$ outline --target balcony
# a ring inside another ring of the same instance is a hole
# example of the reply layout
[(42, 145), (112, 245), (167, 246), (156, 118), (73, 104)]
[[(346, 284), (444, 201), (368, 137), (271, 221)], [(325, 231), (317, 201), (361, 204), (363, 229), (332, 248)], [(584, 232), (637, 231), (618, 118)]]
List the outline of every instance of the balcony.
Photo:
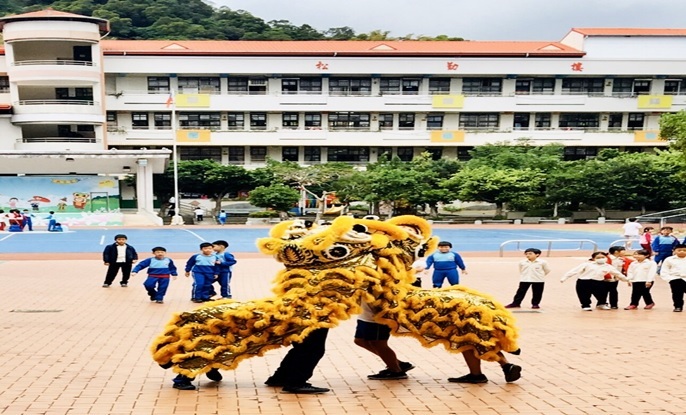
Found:
[(22, 100), (14, 102), (14, 114), (11, 121), (16, 124), (29, 123), (60, 124), (101, 124), (105, 122), (105, 117), (99, 102), (88, 100), (70, 100), (47, 99), (43, 100)]
[(14, 62), (11, 66), (7, 68), (8, 75), (13, 82), (20, 86), (33, 85), (68, 86), (92, 85), (100, 82), (101, 76), (101, 68), (94, 63), (89, 61), (65, 60), (25, 60)]

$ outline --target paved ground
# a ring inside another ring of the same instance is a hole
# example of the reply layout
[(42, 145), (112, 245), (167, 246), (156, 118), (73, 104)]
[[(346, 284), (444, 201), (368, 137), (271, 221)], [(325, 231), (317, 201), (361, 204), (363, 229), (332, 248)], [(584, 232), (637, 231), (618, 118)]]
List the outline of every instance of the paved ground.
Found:
[[(127, 288), (100, 288), (105, 268), (96, 258), (80, 260), (0, 260), (0, 338), (0, 369), (0, 414), (133, 414), (137, 415), (200, 414), (363, 414), (386, 415), (425, 414), (590, 414), (686, 414), (686, 379), (683, 375), (686, 314), (672, 312), (668, 285), (660, 280), (654, 290), (657, 306), (654, 310), (580, 312), (574, 293), (574, 281), (559, 284), (559, 275), (586, 258), (555, 257), (550, 259), (554, 273), (549, 277), (540, 314), (524, 308), (518, 314), (523, 354), (512, 359), (524, 367), (523, 378), (515, 384), (506, 384), (497, 365), (486, 363), (483, 368), (491, 382), (481, 385), (448, 384), (447, 377), (467, 373), (461, 357), (439, 349), (426, 349), (409, 339), (391, 339), (391, 344), (402, 358), (418, 366), (405, 381), (368, 381), (365, 376), (382, 368), (381, 360), (352, 344), (354, 321), (348, 321), (330, 333), (327, 353), (312, 378), (313, 384), (333, 388), (332, 393), (314, 396), (281, 394), (278, 389), (264, 386), (263, 382), (276, 367), (286, 350), (275, 350), (263, 357), (244, 361), (235, 372), (225, 372), (225, 381), (215, 384), (203, 376), (196, 391), (178, 391), (171, 388), (172, 373), (161, 369), (150, 359), (149, 345), (174, 312), (193, 308), (189, 300), (190, 282), (182, 277), (172, 283), (164, 305), (149, 303), (139, 277)], [(485, 257), (467, 253), (466, 260), (471, 272), (462, 283), (493, 294), (503, 302), (509, 302), (517, 286), (516, 258)], [(279, 265), (269, 258), (239, 254), (233, 287), (237, 300), (268, 296), (271, 280)], [(621, 286), (621, 306), (628, 304), (628, 288)], [(187, 256), (179, 255), (172, 258), (182, 263)]]

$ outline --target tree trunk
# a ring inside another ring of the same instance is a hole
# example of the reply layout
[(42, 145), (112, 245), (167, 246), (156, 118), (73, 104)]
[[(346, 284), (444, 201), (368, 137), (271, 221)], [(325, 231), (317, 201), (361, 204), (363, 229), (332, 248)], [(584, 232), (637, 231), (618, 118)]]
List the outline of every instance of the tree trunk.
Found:
[(223, 195), (214, 195), (213, 199), (215, 203), (214, 214), (215, 218), (218, 215), (221, 210), (221, 206), (223, 197)]
[(503, 203), (501, 202), (496, 202), (496, 209), (495, 216), (502, 216), (503, 210)]
[(558, 217), (558, 208), (559, 204), (556, 202), (553, 207), (553, 217)]
[(437, 217), (438, 215), (438, 205), (436, 204), (431, 204), (430, 207), (430, 216), (433, 217)]
[(604, 208), (602, 207), (598, 207), (596, 206), (595, 208), (599, 214), (600, 217), (604, 217), (606, 216), (606, 212)]

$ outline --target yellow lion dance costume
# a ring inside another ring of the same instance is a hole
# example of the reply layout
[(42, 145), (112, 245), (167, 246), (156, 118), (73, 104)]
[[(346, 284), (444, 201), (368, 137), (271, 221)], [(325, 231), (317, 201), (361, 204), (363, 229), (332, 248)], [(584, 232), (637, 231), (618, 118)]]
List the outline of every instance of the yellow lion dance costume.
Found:
[(153, 359), (164, 367), (172, 367), (173, 371), (192, 378), (213, 369), (234, 369), (242, 359), (262, 355), (269, 350), (301, 341), (317, 328), (334, 328), (341, 321), (361, 312), (360, 302), (365, 301), (375, 310), (379, 310), (375, 317), (378, 322), (391, 326), (393, 334), (413, 337), (429, 348), (441, 344), (449, 351), (458, 353), (470, 350), (481, 360), (498, 361), (499, 352), (518, 352), (516, 331), (511, 313), (490, 297), (461, 286), (453, 286), (437, 290), (423, 290), (411, 285), (415, 278), (411, 266), (420, 250), (433, 251), (438, 243), (426, 221), (414, 216), (401, 216), (386, 221), (360, 220), (349, 217), (339, 217), (329, 225), (309, 228), (301, 221), (282, 222), (272, 229), (269, 237), (258, 240), (261, 252), (272, 255), (286, 266), (276, 277), (275, 296), (260, 300), (246, 301), (222, 300), (208, 303), (195, 310), (175, 315), (152, 346)]

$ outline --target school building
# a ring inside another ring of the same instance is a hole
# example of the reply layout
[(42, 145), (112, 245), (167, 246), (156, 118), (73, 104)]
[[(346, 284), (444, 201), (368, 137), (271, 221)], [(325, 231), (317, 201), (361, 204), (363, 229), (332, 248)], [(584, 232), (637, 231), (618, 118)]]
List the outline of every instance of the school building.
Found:
[[(0, 18), (4, 47), (0, 61), (0, 169), (2, 174), (76, 173), (143, 174), (137, 198), (150, 208), (152, 197), (145, 185), (153, 172), (161, 172), (175, 143), (179, 160), (209, 159), (252, 168), (264, 165), (266, 158), (295, 161), (305, 165), (335, 161), (363, 165), (387, 154), (408, 161), (425, 150), (438, 157), (467, 159), (470, 148), (488, 143), (526, 141), (532, 144), (561, 143), (567, 159), (591, 158), (602, 148), (617, 148), (624, 151), (646, 151), (668, 144), (658, 139), (660, 114), (686, 108), (686, 29), (573, 28), (559, 41), (233, 41), (107, 40), (107, 20), (48, 10)], [(41, 160), (26, 164), (26, 156)], [(17, 157), (25, 161), (6, 165)]]

